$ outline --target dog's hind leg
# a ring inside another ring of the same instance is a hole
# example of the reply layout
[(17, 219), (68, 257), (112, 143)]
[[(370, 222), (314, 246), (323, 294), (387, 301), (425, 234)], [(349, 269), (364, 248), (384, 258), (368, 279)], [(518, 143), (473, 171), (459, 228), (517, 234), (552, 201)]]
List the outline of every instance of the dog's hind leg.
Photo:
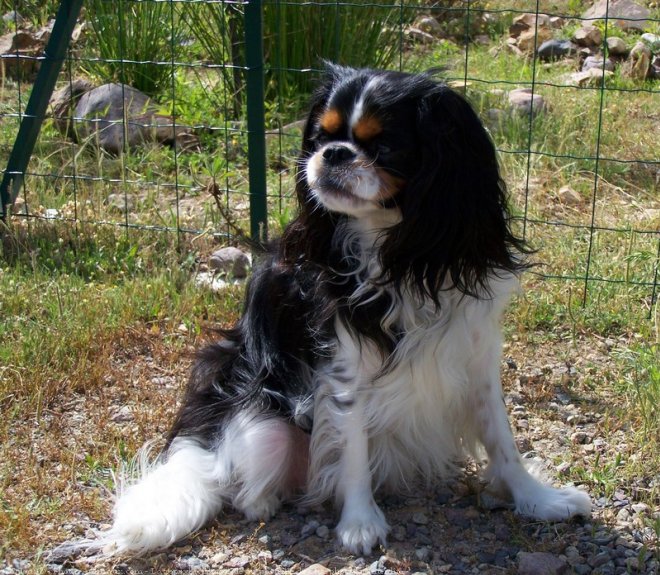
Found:
[(278, 508), (283, 497), (304, 486), (307, 476), (309, 441), (309, 436), (298, 428), (279, 417), (273, 415), (244, 412), (234, 417), (226, 429), (221, 448), (221, 459), (231, 465), (232, 486), (230, 490), (232, 506), (243, 512), (248, 519), (266, 519), (273, 515)]
[(140, 467), (139, 479), (133, 483), (129, 481), (120, 482), (118, 496), (114, 509), (114, 521), (111, 529), (101, 535), (93, 547), (102, 547), (105, 554), (136, 555), (167, 547), (203, 526), (218, 513), (225, 502), (229, 502), (251, 519), (263, 519), (272, 515), (277, 509), (283, 496), (304, 484), (307, 470), (308, 439), (306, 434), (280, 418), (261, 413), (238, 412), (228, 422), (215, 449), (206, 449), (193, 437), (178, 436), (173, 440), (164, 458), (152, 464), (143, 463)]

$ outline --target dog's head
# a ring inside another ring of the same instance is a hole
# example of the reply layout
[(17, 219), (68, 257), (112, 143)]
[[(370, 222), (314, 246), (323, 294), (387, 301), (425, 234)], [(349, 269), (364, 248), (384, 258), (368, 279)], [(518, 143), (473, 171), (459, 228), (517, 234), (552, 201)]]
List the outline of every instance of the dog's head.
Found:
[(324, 81), (315, 95), (305, 129), (299, 167), (297, 191), (301, 212), (285, 233), (283, 240), (285, 259), (303, 257), (325, 264), (338, 223), (344, 218), (357, 218), (382, 227), (379, 254), (383, 280), (398, 283), (408, 281), (422, 293), (435, 299), (438, 290), (448, 286), (475, 295), (484, 293), (488, 280), (497, 270), (516, 271), (521, 265), (515, 253), (525, 250), (523, 244), (511, 233), (503, 185), (493, 144), (477, 116), (465, 99), (429, 75), (347, 68), (329, 65)]

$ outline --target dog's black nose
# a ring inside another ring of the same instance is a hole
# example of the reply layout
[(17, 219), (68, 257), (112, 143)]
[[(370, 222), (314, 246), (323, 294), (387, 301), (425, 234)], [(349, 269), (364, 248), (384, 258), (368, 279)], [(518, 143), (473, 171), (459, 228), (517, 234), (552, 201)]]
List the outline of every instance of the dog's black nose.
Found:
[(353, 160), (356, 156), (355, 152), (349, 148), (343, 145), (333, 145), (327, 147), (322, 154), (325, 161), (331, 166), (336, 166), (348, 161)]

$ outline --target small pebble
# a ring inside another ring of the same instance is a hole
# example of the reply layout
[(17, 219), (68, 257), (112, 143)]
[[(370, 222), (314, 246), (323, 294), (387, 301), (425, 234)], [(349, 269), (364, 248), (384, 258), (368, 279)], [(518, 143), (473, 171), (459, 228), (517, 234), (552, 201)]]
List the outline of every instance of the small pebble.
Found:
[(385, 569), (383, 565), (382, 565), (380, 561), (375, 561), (370, 565), (369, 570), (370, 574), (373, 575), (384, 575), (385, 571)]
[(301, 571), (300, 570), (300, 575), (327, 575), (331, 573), (331, 570), (323, 565), (318, 563), (309, 566)]
[(429, 521), (427, 517), (424, 513), (420, 512), (418, 512), (413, 514), (412, 519), (413, 522), (418, 525), (426, 525)]
[(259, 543), (264, 546), (270, 546), (271, 542), (272, 541), (270, 536), (266, 534), (258, 538)]
[(308, 537), (317, 531), (320, 525), (319, 521), (315, 520), (311, 520), (304, 525), (301, 531), (301, 537), (304, 538)]
[(320, 525), (316, 530), (316, 535), (320, 538), (325, 539), (329, 536), (330, 530), (327, 525)]
[(424, 562), (428, 562), (432, 557), (433, 553), (431, 549), (427, 547), (422, 547), (415, 550), (415, 557), (420, 561)]

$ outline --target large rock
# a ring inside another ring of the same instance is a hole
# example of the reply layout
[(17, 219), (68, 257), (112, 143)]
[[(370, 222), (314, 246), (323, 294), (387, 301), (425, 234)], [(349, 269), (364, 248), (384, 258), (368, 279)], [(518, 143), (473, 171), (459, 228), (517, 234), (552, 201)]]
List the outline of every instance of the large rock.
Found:
[[(11, 12), (2, 17), (10, 27), (19, 26), (18, 30), (0, 36), (0, 70), (8, 76), (23, 81), (33, 81), (38, 71), (48, 41), (52, 32), (54, 20), (49, 21), (46, 25), (38, 29), (34, 29), (26, 25), (25, 20), (17, 13)], [(71, 44), (75, 45), (81, 35), (82, 25), (78, 23), (71, 34)]]
[(595, 68), (590, 68), (589, 70), (573, 73), (563, 79), (567, 84), (582, 87), (601, 87), (605, 82), (609, 78), (614, 74), (612, 71)]
[[(159, 113), (157, 105), (147, 96), (133, 87), (116, 83), (107, 84), (94, 88), (92, 84), (86, 80), (76, 80), (55, 93), (51, 99), (51, 112), (56, 125), (61, 132), (78, 142), (89, 140), (97, 143), (99, 147), (113, 154), (118, 154), (126, 147), (131, 148), (144, 142), (153, 141), (168, 144), (176, 143), (183, 148), (189, 148), (197, 145), (197, 139), (188, 127), (175, 126), (173, 118)], [(127, 125), (123, 125), (126, 117)]]
[(7, 76), (24, 81), (32, 81), (36, 76), (39, 66), (40, 61), (39, 57), (43, 55), (43, 51), (45, 47), (45, 42), (41, 41), (32, 33), (28, 31), (19, 31), (15, 33), (10, 33), (0, 36), (0, 67)]
[(597, 55), (595, 56), (588, 56), (584, 61), (582, 67), (582, 71), (586, 71), (594, 68), (599, 70), (603, 70), (614, 71), (615, 66), (613, 62), (608, 58), (604, 60), (602, 55)]
[(536, 93), (533, 94), (531, 89), (523, 88), (512, 90), (508, 95), (508, 101), (513, 111), (522, 115), (529, 115), (530, 113), (534, 116), (545, 110), (547, 106), (545, 100), (540, 94)]
[(434, 18), (430, 16), (423, 16), (418, 18), (413, 25), (413, 27), (427, 34), (429, 34), (437, 38), (443, 38), (445, 35), (442, 28), (441, 24)]
[(433, 35), (418, 28), (414, 27), (408, 27), (405, 32), (406, 35), (412, 42), (420, 44), (431, 44), (435, 43), (436, 39)]
[(628, 48), (626, 42), (620, 37), (611, 36), (607, 38), (607, 44), (608, 54), (612, 56), (624, 56), (628, 54)]
[(622, 75), (635, 80), (641, 81), (645, 79), (650, 75), (651, 69), (651, 60), (652, 54), (650, 49), (644, 42), (637, 42), (631, 51), (628, 60), (622, 65)]
[(537, 50), (537, 56), (544, 61), (550, 61), (573, 55), (577, 53), (577, 46), (568, 40), (551, 39), (541, 44)]
[(573, 40), (580, 46), (591, 48), (600, 46), (602, 39), (602, 34), (599, 28), (592, 26), (583, 26), (574, 33)]
[(601, 20), (607, 18), (615, 21), (618, 26), (625, 30), (644, 30), (647, 24), (647, 20), (650, 16), (650, 12), (648, 8), (638, 3), (631, 0), (598, 0), (595, 4), (582, 15), (582, 19), (588, 19)]
[(537, 28), (531, 28), (521, 33), (518, 37), (516, 45), (522, 52), (527, 53), (533, 52), (544, 43), (553, 38), (553, 31), (547, 27), (541, 27)]
[(550, 17), (545, 14), (525, 13), (514, 18), (513, 22), (509, 29), (509, 35), (515, 38), (519, 37), (522, 33), (531, 29), (546, 27), (552, 27), (552, 22)]
[(215, 251), (209, 258), (209, 267), (217, 272), (226, 274), (236, 279), (241, 279), (247, 276), (250, 266), (250, 257), (245, 253), (236, 247), (228, 246)]

